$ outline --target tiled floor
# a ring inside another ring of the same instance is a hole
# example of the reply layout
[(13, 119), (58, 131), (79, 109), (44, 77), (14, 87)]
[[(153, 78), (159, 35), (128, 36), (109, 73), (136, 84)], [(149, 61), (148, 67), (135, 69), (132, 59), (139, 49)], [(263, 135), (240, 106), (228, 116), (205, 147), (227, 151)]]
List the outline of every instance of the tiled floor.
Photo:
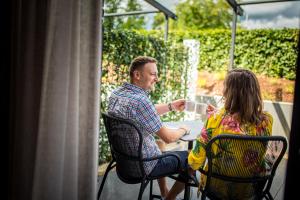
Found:
[[(113, 169), (109, 174), (106, 181), (101, 197), (102, 200), (132, 200), (137, 199), (140, 184), (131, 185), (123, 183), (117, 176), (115, 171)], [(271, 188), (271, 192), (275, 200), (283, 200), (285, 175), (287, 159), (285, 157), (279, 165)], [(198, 199), (196, 193), (197, 195), (197, 188), (192, 188), (192, 194), (191, 199), (194, 200)], [(149, 185), (145, 190), (143, 197), (143, 199), (149, 199)], [(159, 194), (158, 186), (156, 181), (154, 181), (154, 193)], [(174, 181), (172, 179), (168, 179), (168, 184), (169, 188), (172, 186)], [(99, 184), (102, 180), (102, 176), (99, 176)], [(183, 199), (183, 191), (180, 195)]]

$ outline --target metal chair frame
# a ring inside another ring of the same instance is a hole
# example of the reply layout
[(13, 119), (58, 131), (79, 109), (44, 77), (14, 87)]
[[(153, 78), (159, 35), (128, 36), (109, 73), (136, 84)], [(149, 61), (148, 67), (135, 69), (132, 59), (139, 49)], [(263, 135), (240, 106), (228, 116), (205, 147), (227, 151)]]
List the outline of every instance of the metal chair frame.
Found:
[[(109, 164), (106, 170), (99, 189), (97, 195), (97, 199), (100, 199), (101, 194), (108, 174), (110, 170), (111, 170), (121, 164), (117, 162), (117, 157), (120, 156), (129, 160), (134, 161), (138, 161), (139, 165), (142, 175), (140, 178), (128, 178), (119, 173), (118, 168), (117, 169), (117, 174), (120, 179), (125, 183), (132, 184), (141, 183), (141, 184), (138, 196), (138, 200), (142, 198), (143, 193), (149, 182), (150, 182), (150, 194), (149, 199), (151, 200), (155, 198), (161, 199), (161, 195), (156, 195), (152, 194), (153, 186), (153, 180), (167, 176), (176, 180), (183, 181), (177, 178), (174, 173), (165, 174), (165, 175), (157, 177), (153, 177), (146, 174), (144, 169), (143, 162), (156, 160), (167, 157), (171, 156), (175, 157), (178, 161), (180, 170), (181, 166), (180, 159), (178, 155), (171, 153), (165, 153), (161, 155), (149, 158), (143, 158), (142, 153), (143, 134), (136, 124), (132, 120), (119, 118), (106, 113), (102, 113), (102, 116), (108, 137), (110, 147), (112, 156), (112, 159)], [(123, 152), (118, 151), (113, 145), (112, 139), (110, 133), (112, 128), (109, 124), (109, 120), (115, 120), (133, 127), (137, 131), (139, 139), (138, 152), (138, 156), (127, 155)], [(190, 186), (196, 186), (199, 182), (192, 177), (192, 183), (185, 183), (187, 189)], [(185, 193), (185, 198), (189, 197)]]
[[(212, 200), (214, 199), (218, 199), (210, 190), (210, 184), (212, 178), (239, 183), (263, 183), (264, 187), (261, 188), (260, 196), (256, 197), (257, 199), (261, 199), (265, 198), (269, 200), (273, 200), (274, 199), (270, 192), (270, 190), (276, 170), (286, 151), (287, 147), (287, 141), (285, 137), (279, 136), (250, 136), (242, 135), (222, 134), (211, 139), (207, 145), (206, 148), (207, 163), (208, 167), (207, 170), (200, 168), (199, 171), (203, 174), (207, 176), (206, 185), (205, 183), (204, 189), (201, 190), (201, 199), (203, 200), (207, 197)], [(217, 143), (223, 140), (229, 140), (227, 139), (246, 141), (258, 141), (264, 143), (271, 142), (269, 141), (276, 142), (282, 142), (283, 145), (279, 155), (273, 164), (270, 173), (266, 174), (266, 176), (258, 177), (253, 177), (249, 178), (236, 176), (236, 177), (220, 175), (215, 171), (213, 169), (213, 157), (214, 155), (212, 151), (212, 144), (217, 142)]]

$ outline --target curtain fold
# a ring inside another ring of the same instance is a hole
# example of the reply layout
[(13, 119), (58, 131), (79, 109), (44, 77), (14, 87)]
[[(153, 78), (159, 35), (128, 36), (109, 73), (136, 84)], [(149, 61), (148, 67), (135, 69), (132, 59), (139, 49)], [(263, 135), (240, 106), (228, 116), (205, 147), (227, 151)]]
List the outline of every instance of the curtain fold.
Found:
[(25, 2), (21, 0), (15, 0), (13, 4), (12, 45), (12, 62), (11, 95), (12, 103), (10, 109), (10, 178), (10, 199), (34, 199), (39, 200), (96, 199), (98, 146), (100, 90), (100, 67), (101, 1), (87, 0), (29, 0)]

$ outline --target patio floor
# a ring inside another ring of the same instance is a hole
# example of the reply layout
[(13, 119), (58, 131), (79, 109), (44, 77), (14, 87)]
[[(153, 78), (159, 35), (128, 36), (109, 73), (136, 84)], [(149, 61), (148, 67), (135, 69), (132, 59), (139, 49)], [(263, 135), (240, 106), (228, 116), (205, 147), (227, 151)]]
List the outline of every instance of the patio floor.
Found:
[[(138, 194), (139, 190), (140, 184), (127, 184), (122, 182), (117, 176), (115, 170), (111, 170), (107, 177), (101, 196), (100, 200), (132, 200), (137, 199)], [(278, 167), (271, 189), (271, 193), (275, 200), (283, 200), (284, 194), (284, 187), (285, 175), (286, 171), (287, 157), (285, 156), (282, 160)], [(176, 146), (170, 147), (172, 150), (186, 149), (183, 143), (175, 143)], [(200, 198), (197, 198), (197, 188), (191, 188), (191, 200), (195, 200)], [(158, 186), (157, 181), (154, 181), (153, 194), (160, 194)], [(149, 184), (143, 193), (143, 199), (149, 199)], [(175, 181), (169, 178), (168, 177), (167, 182), (170, 189)], [(102, 180), (103, 176), (98, 176), (98, 188)], [(179, 195), (183, 200), (183, 192)], [(102, 171), (103, 174), (103, 170)]]

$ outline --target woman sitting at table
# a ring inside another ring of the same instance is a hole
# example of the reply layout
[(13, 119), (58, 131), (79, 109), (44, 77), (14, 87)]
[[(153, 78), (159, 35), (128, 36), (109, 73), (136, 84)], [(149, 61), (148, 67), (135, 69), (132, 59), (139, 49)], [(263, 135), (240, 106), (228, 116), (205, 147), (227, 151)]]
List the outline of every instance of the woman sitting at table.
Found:
[[(211, 106), (207, 108), (208, 118), (204, 126), (193, 150), (189, 153), (188, 160), (189, 165), (195, 170), (197, 170), (205, 164), (206, 158), (206, 154), (205, 147), (212, 138), (222, 134), (236, 134), (258, 136), (267, 136), (271, 135), (272, 129), (272, 124), (273, 120), (271, 115), (262, 111), (263, 107), (262, 99), (258, 81), (254, 73), (245, 69), (234, 69), (229, 72), (224, 82), (223, 97), (225, 101), (222, 109), (218, 110)], [(234, 193), (235, 199), (241, 199), (239, 195), (243, 195), (243, 200), (247, 196), (247, 192), (251, 193), (247, 189), (244, 184), (242, 187), (235, 186)], [(217, 183), (218, 187), (216, 190), (223, 195), (223, 199), (229, 199), (228, 195), (225, 191), (226, 186), (221, 183)], [(205, 185), (206, 176), (202, 175), (199, 189)], [(228, 169), (228, 173), (231, 173), (232, 169)]]

